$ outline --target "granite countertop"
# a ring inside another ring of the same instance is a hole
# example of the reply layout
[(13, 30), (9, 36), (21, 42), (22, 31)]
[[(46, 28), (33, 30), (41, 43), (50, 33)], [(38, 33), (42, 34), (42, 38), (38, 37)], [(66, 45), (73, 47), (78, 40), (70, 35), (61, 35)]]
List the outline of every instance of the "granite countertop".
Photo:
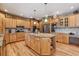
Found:
[(45, 33), (29, 33), (30, 35), (43, 38), (50, 38), (55, 37), (55, 34)]
[(79, 35), (69, 35), (69, 37), (74, 37), (79, 38)]

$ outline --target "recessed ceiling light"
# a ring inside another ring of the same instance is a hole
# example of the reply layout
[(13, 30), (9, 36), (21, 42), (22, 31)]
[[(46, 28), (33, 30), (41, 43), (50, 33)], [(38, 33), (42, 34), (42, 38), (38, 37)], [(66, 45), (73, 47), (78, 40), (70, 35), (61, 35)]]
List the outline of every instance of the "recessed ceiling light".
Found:
[(70, 9), (74, 9), (74, 6), (71, 6)]
[(29, 18), (34, 18), (32, 16)]
[(6, 9), (3, 11), (8, 12), (8, 10)]
[(59, 14), (59, 11), (57, 11), (56, 14)]
[(23, 14), (19, 14), (22, 16), (23, 16)]

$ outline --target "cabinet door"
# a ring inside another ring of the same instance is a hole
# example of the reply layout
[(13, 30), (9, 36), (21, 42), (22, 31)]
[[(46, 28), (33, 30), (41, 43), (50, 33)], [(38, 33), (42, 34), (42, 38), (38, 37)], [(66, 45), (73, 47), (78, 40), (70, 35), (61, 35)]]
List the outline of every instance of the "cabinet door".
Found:
[(62, 33), (57, 33), (56, 38), (58, 42), (62, 42)]
[(28, 33), (27, 39), (28, 37), (27, 42), (27, 46), (29, 46), (30, 48), (31, 44), (31, 38), (29, 34)]
[(16, 19), (13, 19), (13, 23), (12, 27), (15, 28), (16, 28)]
[(41, 55), (50, 55), (51, 53), (51, 49), (49, 48), (51, 48), (50, 44), (51, 46), (50, 39), (51, 38), (41, 38)]
[(17, 26), (24, 26), (24, 20), (17, 19)]
[(13, 42), (13, 39), (11, 38), (13, 38), (11, 33), (10, 35), (10, 42)]
[(62, 43), (68, 44), (69, 42), (69, 36), (64, 34), (62, 36)]
[(9, 21), (10, 25), (9, 23), (9, 28), (13, 28), (13, 19), (10, 19)]
[(16, 37), (17, 41), (20, 41), (25, 39), (25, 33), (23, 32), (18, 32), (20, 33), (16, 33)]
[(30, 39), (30, 46), (34, 51), (35, 49), (35, 40), (34, 36), (31, 36)]
[(35, 37), (35, 51), (40, 54), (40, 41), (39, 37)]
[(76, 17), (76, 27), (79, 27), (79, 14), (77, 14)]
[(10, 42), (15, 42), (16, 40), (17, 42), (16, 37), (15, 33), (11, 33), (13, 34), (10, 34)]
[(10, 37), (8, 33), (5, 33), (4, 40), (5, 38), (6, 44), (10, 43)]
[(75, 15), (71, 15), (70, 17), (69, 15), (69, 22), (68, 20), (69, 26), (70, 27), (75, 27), (76, 25), (76, 19)]
[(21, 26), (21, 20), (17, 19), (17, 23), (16, 24), (17, 26)]
[(11, 19), (6, 18), (5, 21), (5, 27), (8, 28), (9, 28), (10, 24), (9, 20)]

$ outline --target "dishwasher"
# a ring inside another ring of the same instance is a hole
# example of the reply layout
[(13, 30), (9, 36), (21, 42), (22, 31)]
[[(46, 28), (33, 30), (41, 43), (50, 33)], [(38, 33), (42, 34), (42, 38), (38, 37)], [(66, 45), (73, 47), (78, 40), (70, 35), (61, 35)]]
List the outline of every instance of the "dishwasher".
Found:
[(69, 44), (72, 44), (79, 45), (79, 38), (75, 37), (69, 37)]

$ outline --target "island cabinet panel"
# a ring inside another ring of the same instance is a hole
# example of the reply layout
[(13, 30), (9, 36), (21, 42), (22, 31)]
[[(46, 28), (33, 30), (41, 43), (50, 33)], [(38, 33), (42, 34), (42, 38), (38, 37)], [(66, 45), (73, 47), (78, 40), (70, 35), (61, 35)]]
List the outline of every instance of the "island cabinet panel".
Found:
[(33, 36), (29, 36), (31, 37), (30, 42), (30, 47), (33, 47), (31, 48), (35, 50), (35, 38)]
[(39, 37), (35, 37), (35, 44), (34, 42), (35, 46), (35, 51), (40, 54), (41, 47), (40, 42), (40, 38)]
[[(50, 37), (53, 37), (47, 34), (49, 37), (47, 37), (44, 35), (46, 37), (43, 37), (43, 34), (39, 34), (29, 33), (24, 34), (27, 35), (25, 37), (25, 41), (26, 45), (32, 49), (40, 55), (51, 55), (51, 41)], [(53, 42), (55, 43), (54, 40)], [(53, 46), (54, 46), (54, 45), (53, 44)]]
[(29, 33), (25, 34), (25, 42), (27, 46), (31, 47), (32, 46), (31, 43), (31, 39), (30, 35), (27, 34)]
[(52, 50), (48, 49), (52, 47), (50, 45), (52, 44), (48, 41), (50, 41), (50, 38), (42, 38), (41, 41), (41, 55), (50, 55), (51, 51)]

